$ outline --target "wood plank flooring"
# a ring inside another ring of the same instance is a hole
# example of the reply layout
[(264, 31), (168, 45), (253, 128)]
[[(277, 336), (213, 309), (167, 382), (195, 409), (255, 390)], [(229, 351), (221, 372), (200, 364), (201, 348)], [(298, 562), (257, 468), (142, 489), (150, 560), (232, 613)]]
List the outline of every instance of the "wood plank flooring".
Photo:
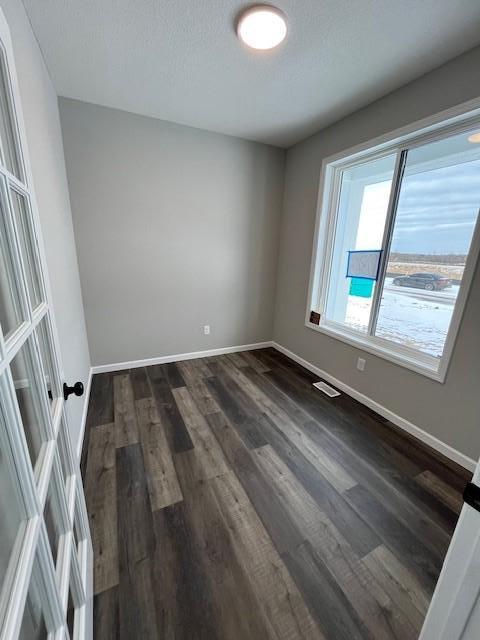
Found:
[(81, 464), (95, 556), (95, 640), (125, 639), (194, 640), (413, 640), (417, 639), (462, 504), (461, 491), (471, 475), (422, 445), (345, 394), (331, 400), (312, 387), (315, 376), (273, 349), (261, 350), (97, 375), (93, 379)]

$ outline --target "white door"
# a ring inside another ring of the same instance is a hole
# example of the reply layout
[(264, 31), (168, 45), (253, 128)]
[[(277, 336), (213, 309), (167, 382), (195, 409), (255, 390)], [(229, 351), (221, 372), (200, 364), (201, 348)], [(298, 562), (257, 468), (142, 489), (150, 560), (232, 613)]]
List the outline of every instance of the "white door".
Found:
[(434, 593), (419, 640), (480, 640), (480, 461), (479, 461), (470, 487), (461, 513)]
[(3, 14), (0, 9), (0, 636), (1, 640), (83, 639), (92, 637), (92, 550), (82, 486), (77, 463), (72, 453), (60, 379), (59, 352), (34, 193), (9, 30)]

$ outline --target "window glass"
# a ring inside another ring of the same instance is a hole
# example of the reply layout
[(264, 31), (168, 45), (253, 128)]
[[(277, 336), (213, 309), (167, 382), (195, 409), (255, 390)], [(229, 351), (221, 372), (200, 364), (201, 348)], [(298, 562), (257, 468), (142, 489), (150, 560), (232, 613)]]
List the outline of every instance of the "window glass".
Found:
[(73, 600), (71, 588), (70, 587), (69, 593), (67, 613), (67, 625), (70, 637), (71, 640), (74, 638), (74, 632), (75, 612), (75, 608)]
[(480, 205), (480, 145), (469, 142), (470, 133), (463, 133), (409, 150), (402, 179), (376, 330), (376, 335), (404, 346), (415, 349), (437, 358), (441, 357), (461, 284)]
[(21, 252), (26, 272), (27, 284), (32, 308), (35, 309), (42, 301), (40, 281), (40, 271), (34, 233), (31, 223), (27, 201), (25, 196), (12, 189), (10, 192), (17, 231), (19, 237)]
[[(78, 498), (76, 500), (74, 518), (74, 523), (73, 532), (74, 536), (75, 548), (77, 552), (77, 558), (79, 553), (79, 544), (83, 541), (84, 537), (80, 520), (80, 511), (79, 507)], [(78, 496), (78, 490), (77, 493)]]
[(62, 478), (63, 487), (66, 488), (67, 480), (72, 474), (73, 470), (70, 468), (68, 455), (67, 450), (66, 433), (66, 429), (64, 421), (62, 420), (60, 425), (60, 429), (57, 441), (60, 461), (60, 466)]
[[(76, 619), (77, 617), (77, 612), (82, 603), (81, 600), (82, 596), (78, 593), (73, 583), (73, 579), (71, 577), (70, 583), (66, 616), (67, 622), (67, 626), (70, 637), (71, 640), (73, 640), (75, 633), (75, 628), (77, 625)], [(77, 559), (74, 554), (72, 557), (72, 563), (77, 563)], [(78, 571), (78, 565), (77, 568)]]
[(25, 318), (21, 308), (20, 299), (20, 292), (14, 269), (11, 247), (11, 243), (7, 233), (6, 222), (7, 215), (4, 209), (5, 205), (2, 198), (0, 196), (0, 323), (4, 337), (8, 337), (12, 332), (20, 326)]
[(3, 149), (3, 161), (9, 171), (22, 181), (22, 174), (18, 140), (15, 127), (12, 107), (8, 73), (4, 53), (0, 47), (0, 137)]
[(347, 270), (349, 251), (374, 250), (381, 249), (396, 159), (396, 153), (388, 156), (358, 165), (342, 172), (335, 231), (334, 243), (325, 314), (326, 319), (363, 332), (368, 330), (375, 284), (373, 280), (347, 277)]
[(48, 635), (44, 617), (42, 605), (38, 589), (37, 589), (33, 578), (27, 596), (19, 637), (18, 635), (19, 640), (42, 640), (46, 639)]
[(0, 591), (12, 554), (14, 544), (25, 516), (20, 496), (17, 488), (13, 464), (5, 435), (6, 431), (6, 427), (2, 417), (0, 414), (0, 427), (1, 431), (0, 438)]
[(59, 397), (58, 385), (56, 380), (52, 354), (52, 342), (51, 342), (47, 316), (44, 316), (40, 322), (37, 329), (37, 335), (40, 347), (40, 354), (43, 366), (45, 379), (45, 392), (50, 405), (53, 408), (55, 401)]
[(13, 359), (11, 363), (11, 370), (18, 404), (33, 468), (34, 468), (41, 448), (44, 441), (44, 433), (38, 406), (38, 401), (35, 392), (35, 383), (33, 372), (33, 364), (31, 344), (31, 338), (29, 338), (22, 347)]
[(478, 250), (477, 242), (473, 245), (480, 209), (480, 130), (478, 125), (469, 131), (441, 133), (434, 142), (420, 143), (412, 136), (409, 143), (395, 145), (390, 153), (378, 158), (378, 150), (372, 149), (370, 157), (335, 160), (328, 166), (326, 183), (330, 191), (322, 199), (329, 204), (329, 210), (323, 212), (321, 232), (312, 279), (310, 322), (348, 342), (352, 341), (396, 362), (401, 359), (408, 368), (430, 370), (443, 379), (446, 368), (441, 361), (454, 317), (459, 318), (466, 297), (459, 293), (470, 283)]
[(53, 559), (56, 566), (57, 561), (60, 538), (65, 532), (61, 519), (58, 493), (54, 481), (53, 475), (50, 482), (45, 505), (44, 514), (44, 518)]

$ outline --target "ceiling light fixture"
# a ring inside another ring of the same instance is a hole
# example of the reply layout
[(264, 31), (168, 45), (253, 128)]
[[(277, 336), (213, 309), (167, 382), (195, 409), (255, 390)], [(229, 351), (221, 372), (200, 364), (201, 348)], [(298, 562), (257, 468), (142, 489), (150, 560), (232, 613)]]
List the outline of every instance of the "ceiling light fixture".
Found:
[(468, 137), (468, 141), (471, 143), (480, 143), (480, 131), (477, 132), (473, 134)]
[(242, 13), (238, 21), (237, 30), (238, 37), (249, 47), (259, 50), (266, 50), (271, 49), (277, 46), (285, 39), (287, 32), (287, 26), (285, 17), (283, 13), (275, 7), (267, 5), (258, 5), (248, 9)]

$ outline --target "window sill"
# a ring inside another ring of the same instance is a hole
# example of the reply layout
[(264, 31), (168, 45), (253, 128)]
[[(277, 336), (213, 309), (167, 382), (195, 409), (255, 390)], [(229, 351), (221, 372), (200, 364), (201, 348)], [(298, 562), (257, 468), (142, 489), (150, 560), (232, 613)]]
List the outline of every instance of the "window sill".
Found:
[(386, 347), (378, 340), (368, 339), (368, 336), (363, 337), (355, 333), (339, 329), (330, 325), (317, 325), (312, 323), (307, 320), (305, 326), (316, 331), (332, 337), (345, 343), (379, 357), (383, 359), (427, 377), (440, 383), (444, 383), (446, 375), (446, 367), (443, 359), (439, 360), (425, 356), (417, 357), (400, 346), (396, 348), (390, 344)]

